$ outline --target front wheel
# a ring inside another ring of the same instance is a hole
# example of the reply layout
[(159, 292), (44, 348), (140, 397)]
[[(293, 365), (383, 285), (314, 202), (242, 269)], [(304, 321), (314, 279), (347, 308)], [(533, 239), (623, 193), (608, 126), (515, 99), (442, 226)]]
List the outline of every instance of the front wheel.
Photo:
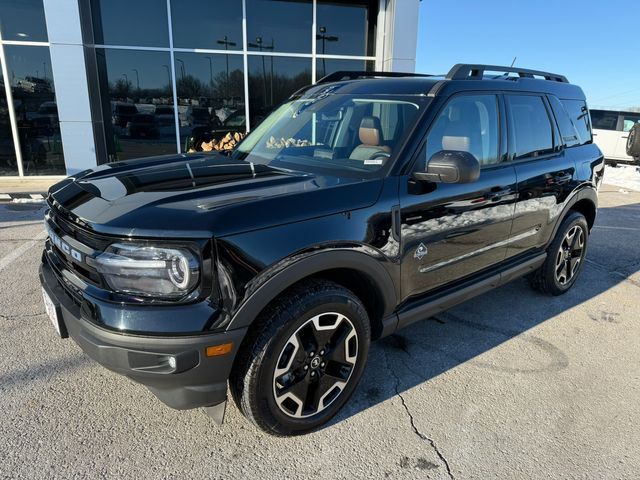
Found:
[(368, 315), (360, 300), (350, 291), (332, 282), (313, 279), (286, 292), (262, 314), (244, 343), (230, 379), (230, 386), (233, 397), (243, 414), (257, 426), (268, 433), (275, 435), (295, 435), (305, 433), (326, 423), (338, 412), (354, 391), (364, 371), (371, 335)]
[(529, 277), (531, 285), (536, 289), (542, 292), (557, 296), (566, 293), (574, 284), (583, 266), (587, 248), (589, 233), (587, 221), (581, 213), (572, 210), (563, 221), (558, 230), (556, 236), (547, 251), (547, 257), (542, 266)]

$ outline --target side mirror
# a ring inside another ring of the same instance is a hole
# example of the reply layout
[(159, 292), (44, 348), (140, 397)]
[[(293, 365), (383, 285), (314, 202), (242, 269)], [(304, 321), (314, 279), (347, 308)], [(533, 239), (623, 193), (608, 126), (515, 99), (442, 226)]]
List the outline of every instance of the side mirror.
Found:
[(445, 150), (435, 153), (429, 160), (426, 167), (426, 171), (422, 172), (414, 172), (413, 176), (416, 180), (444, 183), (471, 183), (477, 181), (480, 175), (480, 164), (477, 158), (473, 154), (464, 151)]

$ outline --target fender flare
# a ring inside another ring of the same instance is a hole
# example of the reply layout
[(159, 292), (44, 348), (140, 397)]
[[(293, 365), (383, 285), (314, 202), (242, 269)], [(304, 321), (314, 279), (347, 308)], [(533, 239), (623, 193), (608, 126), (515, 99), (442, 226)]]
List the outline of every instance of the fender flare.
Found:
[(275, 274), (268, 277), (239, 307), (233, 314), (227, 330), (248, 327), (266, 306), (284, 290), (297, 282), (320, 272), (336, 269), (351, 269), (367, 276), (377, 288), (381, 295), (380, 299), (383, 305), (383, 318), (392, 313), (397, 305), (397, 297), (394, 283), (389, 273), (382, 265), (382, 259), (377, 259), (363, 252), (350, 250), (333, 250), (313, 253), (294, 262)]
[(593, 203), (597, 216), (598, 198), (597, 189), (590, 184), (585, 184), (583, 187), (575, 191), (573, 195), (567, 200), (561, 213), (558, 217), (553, 228), (553, 230), (549, 240), (545, 246), (546, 249), (553, 241), (562, 222), (574, 205), (583, 200), (587, 200)]

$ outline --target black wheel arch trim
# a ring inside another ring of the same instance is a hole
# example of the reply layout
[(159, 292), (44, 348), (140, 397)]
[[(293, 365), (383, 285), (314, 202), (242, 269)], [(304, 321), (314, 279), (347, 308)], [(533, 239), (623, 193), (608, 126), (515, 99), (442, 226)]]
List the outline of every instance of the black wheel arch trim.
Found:
[(580, 188), (576, 189), (573, 193), (565, 202), (565, 204), (561, 213), (556, 220), (552, 233), (545, 247), (548, 247), (553, 241), (563, 221), (576, 204), (581, 201), (586, 200), (593, 204), (594, 210), (597, 216), (598, 198), (598, 194), (596, 188), (590, 184), (583, 184)]
[(382, 317), (385, 318), (392, 314), (397, 305), (397, 298), (395, 285), (389, 273), (382, 264), (380, 260), (360, 251), (346, 250), (333, 250), (312, 253), (294, 262), (275, 274), (271, 275), (236, 309), (226, 329), (230, 330), (247, 327), (251, 324), (265, 307), (280, 294), (289, 287), (300, 281), (326, 271), (338, 269), (348, 269), (353, 270), (368, 277), (377, 288), (381, 296), (383, 311)]

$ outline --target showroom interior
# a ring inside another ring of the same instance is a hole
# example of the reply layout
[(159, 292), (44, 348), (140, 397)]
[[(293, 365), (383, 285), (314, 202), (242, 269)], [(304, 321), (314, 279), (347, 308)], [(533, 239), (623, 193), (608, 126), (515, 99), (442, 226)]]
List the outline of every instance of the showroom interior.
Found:
[(203, 135), (246, 132), (259, 123), (272, 109), (301, 87), (339, 70), (415, 71), (418, 0), (0, 0), (0, 178), (68, 176), (103, 163), (155, 155), (182, 153), (198, 149), (194, 142)]

